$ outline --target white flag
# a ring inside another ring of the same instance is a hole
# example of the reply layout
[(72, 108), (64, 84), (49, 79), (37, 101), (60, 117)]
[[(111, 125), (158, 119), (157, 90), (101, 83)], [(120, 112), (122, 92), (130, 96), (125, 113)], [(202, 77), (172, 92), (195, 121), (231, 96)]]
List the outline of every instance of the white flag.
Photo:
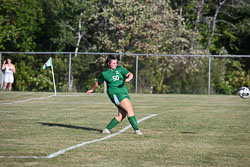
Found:
[(45, 68), (52, 66), (52, 58), (50, 57), (48, 61), (43, 65), (43, 69), (47, 69)]

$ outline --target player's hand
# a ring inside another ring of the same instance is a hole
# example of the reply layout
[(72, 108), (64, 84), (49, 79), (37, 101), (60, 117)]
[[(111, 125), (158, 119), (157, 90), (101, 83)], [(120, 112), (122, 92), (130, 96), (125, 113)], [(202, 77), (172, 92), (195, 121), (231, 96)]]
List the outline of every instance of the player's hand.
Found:
[(125, 82), (130, 82), (133, 78), (133, 74), (129, 72), (126, 77)]
[(130, 82), (132, 80), (128, 78), (124, 80), (126, 81), (124, 82)]
[(87, 91), (86, 94), (89, 95), (94, 92), (93, 91), (93, 89), (92, 91), (91, 89)]
[(7, 63), (6, 62), (6, 60), (4, 60), (3, 64)]

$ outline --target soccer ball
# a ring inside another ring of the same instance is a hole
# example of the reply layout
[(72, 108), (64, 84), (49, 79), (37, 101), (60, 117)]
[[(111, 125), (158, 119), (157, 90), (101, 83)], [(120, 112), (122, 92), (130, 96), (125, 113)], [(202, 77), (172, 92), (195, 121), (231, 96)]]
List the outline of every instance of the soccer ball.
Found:
[(238, 92), (240, 97), (245, 99), (248, 98), (250, 94), (250, 90), (246, 87), (241, 87)]

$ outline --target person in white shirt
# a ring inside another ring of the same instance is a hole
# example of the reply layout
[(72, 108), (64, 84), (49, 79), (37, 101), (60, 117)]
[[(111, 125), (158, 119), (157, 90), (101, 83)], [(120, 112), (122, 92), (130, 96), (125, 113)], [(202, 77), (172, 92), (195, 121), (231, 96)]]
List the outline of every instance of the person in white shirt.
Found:
[(15, 65), (11, 63), (12, 59), (11, 58), (7, 58), (7, 64), (5, 60), (3, 63), (2, 70), (5, 70), (5, 75), (3, 89), (4, 91), (7, 87), (9, 83), (9, 85), (8, 90), (11, 91), (12, 89), (12, 85), (14, 81), (14, 73), (16, 72)]

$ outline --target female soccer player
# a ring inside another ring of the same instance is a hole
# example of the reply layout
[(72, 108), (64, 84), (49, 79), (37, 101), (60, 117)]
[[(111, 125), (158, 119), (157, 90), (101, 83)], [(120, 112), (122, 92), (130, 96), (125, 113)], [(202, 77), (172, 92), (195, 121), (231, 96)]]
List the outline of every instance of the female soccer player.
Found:
[(11, 58), (7, 58), (7, 65), (5, 60), (3, 63), (2, 70), (5, 70), (5, 76), (3, 88), (4, 91), (9, 83), (9, 87), (8, 90), (11, 91), (13, 82), (14, 82), (14, 75), (12, 75), (16, 72), (15, 65), (14, 66), (11, 62), (12, 60)]
[(86, 92), (88, 95), (94, 92), (95, 89), (101, 84), (105, 81), (106, 81), (108, 90), (107, 88), (108, 95), (111, 101), (115, 104), (118, 109), (118, 115), (112, 119), (105, 129), (104, 128), (103, 133), (111, 134), (110, 130), (116, 126), (118, 124), (127, 116), (129, 121), (133, 128), (135, 132), (135, 134), (142, 135), (142, 132), (139, 130), (137, 121), (135, 117), (131, 101), (130, 100), (127, 89), (125, 85), (125, 82), (130, 82), (133, 78), (133, 74), (126, 69), (122, 67), (117, 65), (117, 58), (113, 56), (109, 56), (106, 61), (105, 64), (106, 69), (102, 72), (98, 79), (95, 83), (91, 89)]

